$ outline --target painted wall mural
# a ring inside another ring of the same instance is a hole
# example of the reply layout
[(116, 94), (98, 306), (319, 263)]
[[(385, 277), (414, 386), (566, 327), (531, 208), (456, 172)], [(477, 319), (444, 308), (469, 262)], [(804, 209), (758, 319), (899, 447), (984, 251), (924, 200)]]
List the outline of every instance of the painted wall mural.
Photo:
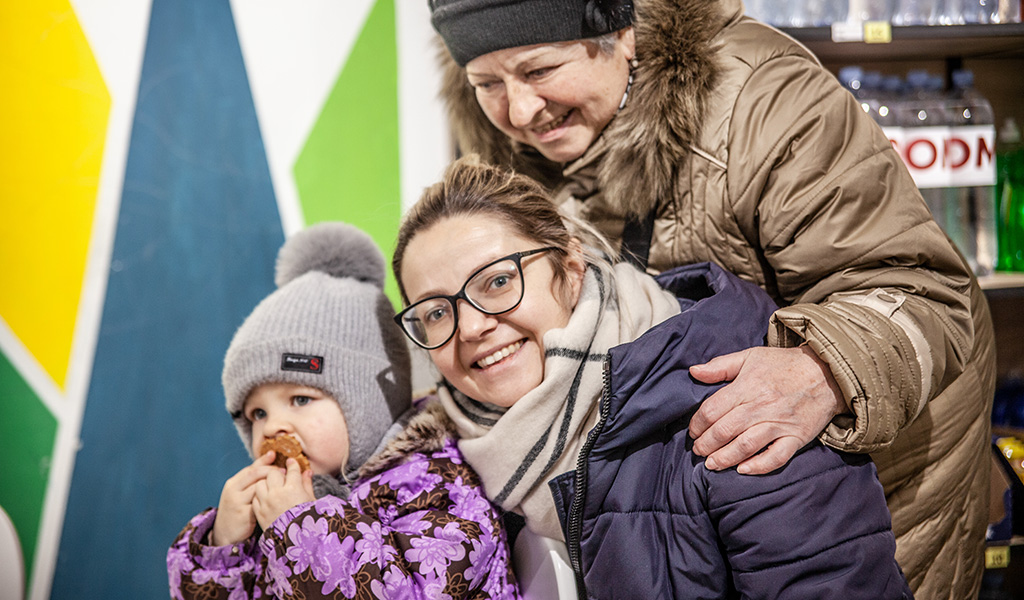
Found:
[(223, 481), (249, 461), (223, 408), (219, 371), (233, 331), (261, 298), (271, 291), (275, 253), (286, 236), (318, 220), (346, 220), (368, 231), (388, 254), (401, 213), (442, 170), (450, 153), (436, 91), (433, 41), (425, 3), (394, 0), (146, 0), (36, 0), (0, 3), (0, 79), (0, 129), (6, 132), (0, 154), (0, 576), (16, 598), (167, 598), (165, 550), (189, 517), (218, 500)]

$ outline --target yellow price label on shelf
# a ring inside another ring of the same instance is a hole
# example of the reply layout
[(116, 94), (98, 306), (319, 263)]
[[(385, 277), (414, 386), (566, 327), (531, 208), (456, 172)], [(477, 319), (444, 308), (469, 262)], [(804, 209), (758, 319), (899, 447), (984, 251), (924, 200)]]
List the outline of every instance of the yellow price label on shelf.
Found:
[(886, 21), (868, 21), (864, 23), (864, 43), (890, 43), (892, 40), (892, 31), (890, 22)]
[(1010, 546), (994, 546), (986, 548), (985, 553), (985, 569), (998, 569), (1007, 568), (1010, 563)]

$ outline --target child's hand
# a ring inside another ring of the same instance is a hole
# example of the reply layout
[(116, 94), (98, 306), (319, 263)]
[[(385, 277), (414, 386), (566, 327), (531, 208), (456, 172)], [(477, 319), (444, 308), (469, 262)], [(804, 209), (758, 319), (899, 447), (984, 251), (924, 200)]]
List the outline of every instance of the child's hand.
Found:
[(217, 513), (209, 541), (211, 545), (218, 546), (229, 545), (243, 541), (252, 535), (257, 521), (252, 506), (256, 485), (272, 473), (280, 473), (279, 469), (272, 466), (275, 452), (268, 452), (227, 480), (223, 488)]
[(315, 500), (312, 483), (312, 470), (301, 472), (297, 461), (293, 458), (288, 458), (286, 471), (277, 469), (255, 485), (255, 495), (252, 501), (253, 511), (257, 520), (265, 530), (284, 512), (299, 504)]

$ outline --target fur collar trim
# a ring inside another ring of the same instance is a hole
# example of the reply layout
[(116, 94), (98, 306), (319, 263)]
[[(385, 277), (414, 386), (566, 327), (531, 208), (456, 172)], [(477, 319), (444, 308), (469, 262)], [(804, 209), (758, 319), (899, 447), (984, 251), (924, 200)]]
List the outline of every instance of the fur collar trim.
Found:
[(382, 449), (369, 459), (359, 471), (358, 479), (362, 480), (380, 473), (401, 463), (413, 453), (419, 452), (427, 455), (442, 450), (449, 439), (458, 438), (455, 427), (436, 398), (431, 398), (420, 412), (411, 418), (405, 428)]
[[(639, 63), (627, 105), (611, 122), (603, 135), (607, 142), (607, 150), (598, 175), (599, 186), (611, 197), (618, 198), (629, 214), (642, 215), (649, 211), (658, 199), (672, 196), (676, 167), (700, 137), (700, 127), (709, 97), (717, 76), (712, 40), (728, 22), (742, 16), (742, 6), (739, 0), (636, 0), (635, 33)], [(479, 153), (485, 161), (510, 167), (534, 177), (551, 187), (559, 181), (563, 165), (552, 163), (531, 148), (513, 143), (489, 122), (477, 103), (464, 71), (450, 57), (440, 42), (439, 54), (444, 74), (442, 89), (456, 141), (462, 151)]]

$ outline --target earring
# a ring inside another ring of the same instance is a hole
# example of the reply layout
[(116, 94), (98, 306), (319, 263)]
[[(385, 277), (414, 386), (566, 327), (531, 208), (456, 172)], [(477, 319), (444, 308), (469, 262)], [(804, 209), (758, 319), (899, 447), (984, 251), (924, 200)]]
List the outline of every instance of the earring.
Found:
[(638, 67), (639, 63), (638, 59), (634, 57), (629, 62), (630, 67), (628, 77), (626, 90), (624, 92), (617, 110), (621, 111), (626, 105), (631, 88), (634, 81), (634, 70)]

